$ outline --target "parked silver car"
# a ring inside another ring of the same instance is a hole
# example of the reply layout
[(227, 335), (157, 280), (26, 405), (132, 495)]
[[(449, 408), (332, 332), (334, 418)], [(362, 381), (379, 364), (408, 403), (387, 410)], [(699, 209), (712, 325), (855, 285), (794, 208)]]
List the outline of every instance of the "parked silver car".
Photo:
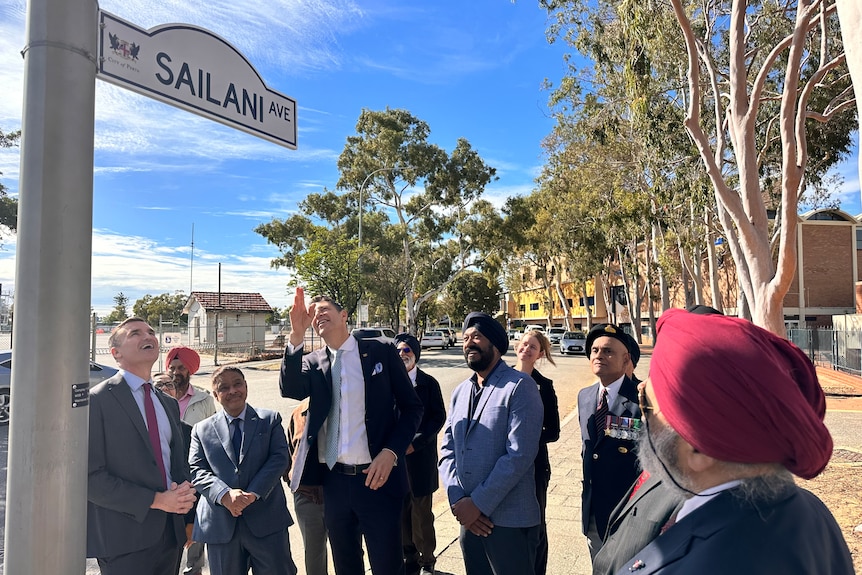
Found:
[[(0, 351), (0, 426), (8, 425), (10, 413), (11, 368), (12, 364), (12, 350)], [(117, 368), (107, 366), (90, 361), (90, 373), (89, 377), (90, 387), (112, 376), (118, 372)]]
[(575, 331), (570, 331), (563, 334), (559, 342), (560, 352), (562, 355), (573, 354), (584, 354), (586, 341), (586, 337), (583, 332)]

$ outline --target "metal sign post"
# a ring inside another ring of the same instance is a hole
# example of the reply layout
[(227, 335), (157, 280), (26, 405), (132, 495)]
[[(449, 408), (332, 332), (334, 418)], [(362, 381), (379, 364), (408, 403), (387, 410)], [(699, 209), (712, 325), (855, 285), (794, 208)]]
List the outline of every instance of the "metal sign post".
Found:
[(100, 10), (95, 0), (28, 0), (26, 45), (23, 50), (25, 73), (20, 170), (15, 312), (4, 570), (6, 574), (80, 575), (85, 570), (89, 394), (88, 341), (86, 334), (90, 305), (93, 189), (95, 81), (97, 77), (295, 150), (296, 146), (296, 101), (269, 89), (242, 54), (212, 32), (186, 25), (172, 24), (146, 30)]
[(95, 76), (96, 72), (97, 4), (94, 0), (29, 0), (28, 5), (26, 43), (24, 47), (24, 97), (21, 146), (13, 360), (7, 487), (4, 573), (11, 574), (29, 573), (80, 575), (85, 569), (88, 431), (88, 365), (92, 224)]

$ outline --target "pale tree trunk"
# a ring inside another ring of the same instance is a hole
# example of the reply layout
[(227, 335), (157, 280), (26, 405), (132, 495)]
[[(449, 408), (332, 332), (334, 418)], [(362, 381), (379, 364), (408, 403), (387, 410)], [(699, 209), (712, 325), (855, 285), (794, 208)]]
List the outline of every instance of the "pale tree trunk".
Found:
[(715, 234), (713, 231), (712, 212), (708, 207), (704, 209), (707, 234), (706, 235), (708, 266), (712, 307), (723, 313), (722, 295), (721, 297), (716, 253), (715, 248)]
[[(658, 268), (658, 273), (661, 307), (661, 311), (664, 312), (670, 308), (670, 294), (665, 270), (659, 264), (660, 260), (659, 255), (659, 239), (663, 237), (658, 223), (654, 222), (652, 226), (652, 251), (653, 261)], [(663, 240), (661, 245), (664, 245)]]
[(583, 300), (586, 313), (587, 324), (584, 330), (585, 332), (590, 330), (592, 326), (592, 320), (593, 316), (592, 307), (588, 304), (587, 287), (586, 282), (583, 282), (581, 289), (581, 296)]
[[(829, 60), (822, 50), (828, 43), (821, 42), (820, 66), (803, 86), (800, 81), (802, 57), (815, 57), (806, 54), (806, 35), (826, 20), (817, 18), (822, 0), (798, 0), (793, 32), (773, 47), (764, 60), (749, 91), (746, 37), (749, 5), (745, 0), (732, 0), (729, 29), (729, 96), (725, 99), (719, 85), (719, 73), (710, 54), (710, 43), (696, 36), (681, 0), (672, 0), (673, 10), (684, 34), (688, 58), (688, 78), (689, 104), (685, 124), (699, 151), (716, 194), (720, 219), (735, 255), (740, 254), (743, 259), (736, 260), (740, 281), (755, 324), (783, 336), (785, 332), (783, 317), (783, 299), (795, 275), (797, 209), (800, 186), (807, 161), (805, 122), (808, 116), (807, 106), (813, 91), (825, 74), (843, 61), (842, 57)], [(777, 264), (773, 265), (769, 234), (769, 223), (760, 188), (758, 151), (755, 137), (757, 117), (767, 78), (778, 60), (786, 58), (779, 119), (782, 155), (781, 206)], [(714, 107), (714, 125), (720, 127), (714, 135), (705, 133), (701, 116), (702, 88), (708, 86)], [(739, 188), (732, 189), (722, 170), (729, 136)], [(841, 105), (819, 116), (825, 122)], [(701, 82), (700, 71), (702, 63), (708, 76)], [(727, 126), (727, 133), (720, 126)]]
[[(862, 3), (858, 0), (836, 0), (837, 9), (845, 53), (847, 58), (847, 64), (853, 83), (857, 109), (857, 118), (862, 119)], [(862, 179), (862, 153), (858, 153), (860, 181)]]

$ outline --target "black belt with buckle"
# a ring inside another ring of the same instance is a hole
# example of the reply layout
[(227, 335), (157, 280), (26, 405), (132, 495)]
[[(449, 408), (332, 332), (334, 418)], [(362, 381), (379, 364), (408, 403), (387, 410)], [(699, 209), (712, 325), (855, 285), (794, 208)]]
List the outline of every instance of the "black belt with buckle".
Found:
[(347, 475), (353, 476), (358, 475), (363, 471), (370, 467), (370, 463), (365, 464), (353, 465), (338, 463), (336, 462), (333, 467), (332, 471)]

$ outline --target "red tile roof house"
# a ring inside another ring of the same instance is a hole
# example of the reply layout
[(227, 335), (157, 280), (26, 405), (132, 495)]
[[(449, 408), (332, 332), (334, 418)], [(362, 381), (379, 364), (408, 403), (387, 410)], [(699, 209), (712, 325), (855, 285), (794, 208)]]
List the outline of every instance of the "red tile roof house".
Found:
[(183, 309), (183, 313), (188, 313), (189, 344), (194, 347), (209, 347), (217, 342), (220, 348), (251, 347), (265, 348), (265, 337), (270, 330), (266, 317), (274, 310), (259, 293), (245, 293), (193, 291)]

